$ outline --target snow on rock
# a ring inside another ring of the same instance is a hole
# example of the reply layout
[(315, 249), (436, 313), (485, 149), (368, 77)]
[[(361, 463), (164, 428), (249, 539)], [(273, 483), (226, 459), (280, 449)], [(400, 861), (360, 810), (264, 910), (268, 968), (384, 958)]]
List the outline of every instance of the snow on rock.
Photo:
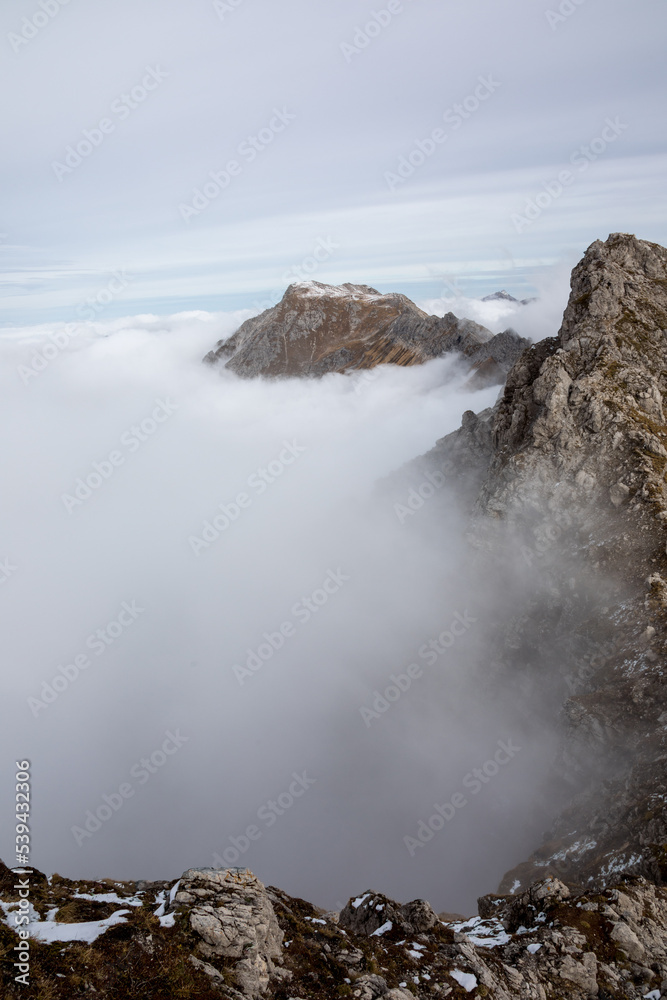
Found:
[(178, 880), (170, 890), (169, 899), (169, 904), (172, 905), (181, 884), (182, 880)]
[(378, 893), (368, 891), (361, 896), (351, 899), (339, 914), (339, 926), (357, 934), (371, 936), (388, 923), (405, 935), (419, 934), (430, 929), (438, 923), (438, 917), (427, 901), (417, 899), (402, 905)]
[(449, 924), (452, 930), (463, 934), (474, 944), (481, 947), (496, 947), (508, 943), (510, 938), (501, 921), (496, 918), (483, 919), (478, 916), (465, 921)]
[(372, 936), (380, 936), (385, 933), (391, 930), (393, 926), (392, 921), (387, 921), (374, 931), (373, 932)]
[(477, 979), (475, 975), (469, 973), (465, 973), (457, 969), (453, 969), (449, 974), (454, 979), (468, 992), (470, 992), (478, 986)]
[(372, 300), (382, 298), (382, 294), (369, 286), (349, 283), (339, 286), (330, 285), (312, 280), (306, 280), (293, 283), (292, 287), (302, 294), (308, 296), (342, 298), (351, 298), (357, 300)]

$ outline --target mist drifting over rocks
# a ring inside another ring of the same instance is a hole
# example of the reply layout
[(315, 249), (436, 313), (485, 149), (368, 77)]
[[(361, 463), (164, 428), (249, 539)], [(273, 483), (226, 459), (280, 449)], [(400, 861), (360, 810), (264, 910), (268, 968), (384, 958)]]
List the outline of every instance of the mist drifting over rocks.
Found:
[[(50, 828), (41, 866), (67, 876), (39, 881), (36, 940), (74, 940), (51, 916), (84, 899), (98, 907), (85, 933), (137, 963), (137, 948), (158, 953), (172, 989), (189, 962), (188, 988), (254, 997), (349, 993), (366, 999), (440, 995), (659, 997), (666, 984), (664, 786), (667, 430), (664, 417), (667, 250), (622, 233), (594, 243), (575, 270), (559, 335), (523, 345), (503, 387), (474, 388), (475, 351), (496, 340), (495, 365), (520, 342), (518, 335), (484, 334), (472, 353), (447, 340), (439, 356), (387, 366), (371, 349), (340, 371), (300, 370), (301, 377), (240, 378), (225, 364), (201, 364), (202, 349), (217, 337), (216, 361), (245, 355), (258, 335), (263, 365), (272, 344), (304, 346), (312, 290), (289, 290), (287, 304), (246, 323), (244, 337), (230, 336), (239, 318), (193, 314), (92, 326), (25, 381), (26, 363), (47, 344), (48, 330), (16, 331), (3, 338), (3, 397), (15, 423), (5, 512), (19, 528), (3, 586), (8, 652), (21, 666), (13, 681), (19, 712), (8, 730), (39, 748), (34, 828)], [(386, 336), (386, 320), (355, 286), (317, 293), (369, 311), (365, 347)], [(101, 868), (119, 881), (110, 899), (94, 887)], [(40, 626), (28, 634), (23, 629), (29, 600)], [(4, 868), (7, 913), (17, 906)], [(338, 312), (337, 351), (348, 335)]]
[[(293, 892), (331, 907), (369, 880), (399, 897), (420, 892), (449, 909), (470, 908), (475, 897), (521, 857), (506, 802), (539, 778), (543, 767), (528, 750), (422, 856), (410, 857), (404, 843), (423, 814), (456, 791), (469, 770), (486, 760), (498, 740), (512, 736), (509, 717), (475, 709), (470, 664), (479, 653), (481, 612), (464, 589), (469, 557), (458, 503), (439, 488), (406, 520), (399, 510), (423, 489), (421, 475), (397, 496), (379, 496), (375, 484), (458, 425), (462, 410), (493, 405), (499, 389), (464, 390), (471, 368), (454, 353), (411, 367), (384, 366), (370, 371), (312, 379), (249, 380), (200, 363), (212, 341), (228, 337), (240, 319), (197, 313), (162, 320), (150, 317), (83, 325), (63, 349), (51, 350), (57, 329), (16, 330), (3, 336), (3, 405), (14, 432), (6, 457), (5, 516), (14, 526), (10, 558), (17, 569), (3, 589), (6, 654), (18, 665), (10, 682), (18, 710), (4, 737), (10, 742), (25, 730), (43, 761), (36, 777), (35, 835), (43, 829), (44, 868), (69, 875), (162, 878), (191, 864), (237, 861)], [(383, 692), (414, 662), (421, 676), (370, 727), (362, 709), (387, 704)], [(476, 620), (451, 647), (425, 648), (466, 613)], [(295, 773), (315, 780), (302, 797), (289, 796)], [(493, 849), (485, 838), (486, 816), (494, 816)], [(249, 842), (245, 830), (257, 825), (262, 837)], [(442, 863), (453, 851), (460, 855), (455, 867)]]

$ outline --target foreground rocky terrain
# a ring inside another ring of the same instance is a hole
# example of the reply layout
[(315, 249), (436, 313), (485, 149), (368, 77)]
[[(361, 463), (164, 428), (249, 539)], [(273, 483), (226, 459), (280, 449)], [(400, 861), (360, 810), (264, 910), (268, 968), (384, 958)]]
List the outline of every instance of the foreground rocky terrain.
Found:
[[(191, 869), (171, 883), (77, 882), (0, 870), (2, 972), (6, 997), (19, 996), (24, 987), (13, 983), (17, 938), (12, 926), (21, 906), (19, 878), (30, 880), (31, 994), (36, 997), (354, 997), (405, 1000), (409, 997), (626, 998), (667, 996), (667, 703), (664, 672), (667, 625), (667, 250), (621, 233), (593, 244), (572, 274), (572, 293), (558, 335), (522, 350), (495, 408), (463, 415), (463, 426), (401, 472), (385, 490), (400, 489), (429, 472), (439, 472), (443, 490), (467, 515), (473, 581), (483, 579), (495, 602), (484, 620), (493, 660), (478, 663), (475, 681), (479, 699), (511, 701), (518, 715), (558, 729), (559, 747), (544, 794), (562, 803), (556, 823), (530, 857), (502, 878), (498, 896), (484, 896), (470, 919), (436, 914), (422, 899), (400, 905), (373, 891), (360, 892), (340, 913), (328, 913), (262, 884), (246, 869)], [(395, 335), (404, 323), (420, 347), (392, 359), (407, 365), (439, 354), (449, 335), (399, 295), (380, 305), (363, 285), (315, 293), (293, 285), (279, 306), (241, 328), (214, 358), (249, 374), (316, 374), (389, 360), (378, 348), (378, 314)], [(491, 343), (483, 334), (456, 321), (460, 348), (468, 357)], [(356, 355), (335, 355), (357, 309), (364, 318)], [(307, 336), (310, 297), (323, 325)], [(291, 359), (290, 323), (304, 332)], [(339, 316), (327, 353), (326, 323)], [(380, 310), (372, 325), (366, 307)], [(276, 316), (284, 324), (274, 342)]]
[(509, 329), (494, 337), (486, 328), (466, 319), (459, 319), (451, 312), (440, 318), (425, 313), (402, 294), (380, 294), (370, 286), (349, 284), (333, 286), (311, 281), (291, 285), (278, 305), (246, 321), (232, 337), (219, 343), (204, 359), (209, 364), (221, 364), (241, 377), (272, 376), (319, 376), (329, 373), (372, 368), (381, 364), (414, 365), (456, 351), (485, 384), (503, 383), (509, 369), (528, 342)]
[[(441, 919), (423, 899), (400, 905), (370, 890), (351, 900), (340, 913), (327, 913), (261, 883), (248, 869), (192, 869), (174, 883), (74, 882), (32, 874), (33, 940), (30, 947), (30, 996), (37, 998), (106, 997), (121, 1000), (154, 998), (351, 997), (361, 1000), (460, 997), (531, 998), (646, 997), (656, 1000), (667, 988), (667, 892), (640, 878), (601, 891), (575, 895), (558, 879), (546, 878), (516, 896), (484, 896), (479, 902), (480, 915), (468, 920)], [(0, 923), (5, 998), (25, 995), (25, 988), (11, 981), (13, 933)], [(17, 879), (5, 868), (0, 870), (3, 907), (9, 918), (18, 908)]]

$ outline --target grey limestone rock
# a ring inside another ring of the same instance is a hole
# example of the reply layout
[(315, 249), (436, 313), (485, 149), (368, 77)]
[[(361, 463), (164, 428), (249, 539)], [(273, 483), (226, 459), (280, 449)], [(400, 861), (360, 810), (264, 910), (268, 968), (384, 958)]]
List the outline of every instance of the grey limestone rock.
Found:
[(199, 939), (198, 952), (212, 966), (216, 958), (234, 959), (234, 978), (241, 992), (250, 997), (261, 996), (268, 988), (271, 978), (280, 975), (275, 962), (282, 962), (282, 949), (283, 933), (280, 928), (270, 899), (263, 884), (248, 869), (189, 869), (182, 877), (174, 901), (176, 907), (188, 905), (190, 926)]

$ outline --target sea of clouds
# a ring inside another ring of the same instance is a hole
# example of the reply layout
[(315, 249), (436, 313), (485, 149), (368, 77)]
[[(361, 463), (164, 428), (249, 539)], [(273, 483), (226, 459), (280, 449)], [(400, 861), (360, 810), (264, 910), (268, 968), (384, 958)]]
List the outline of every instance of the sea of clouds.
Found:
[[(515, 822), (544, 765), (537, 750), (517, 754), (440, 830), (410, 853), (405, 840), (462, 786), (463, 777), (493, 757), (499, 741), (518, 737), (503, 709), (479, 709), (464, 679), (468, 664), (479, 661), (483, 623), (461, 584), (469, 558), (462, 519), (439, 486), (423, 489), (423, 475), (386, 492), (376, 485), (460, 425), (462, 411), (493, 405), (499, 387), (470, 393), (460, 360), (450, 356), (413, 368), (384, 367), (368, 375), (331, 375), (318, 380), (245, 380), (202, 364), (201, 357), (249, 315), (193, 312), (167, 317), (145, 315), (91, 323), (3, 329), (0, 339), (0, 397), (5, 423), (0, 556), (6, 569), (0, 591), (5, 687), (14, 707), (3, 729), (3, 779), (9, 788), (14, 760), (31, 759), (33, 779), (33, 865), (71, 877), (174, 878), (189, 866), (233, 863), (251, 866), (263, 880), (333, 907), (370, 885), (400, 899), (426, 896), (439, 908), (471, 910), (476, 893), (493, 890), (500, 876), (533, 845), (536, 832)], [(529, 311), (489, 302), (472, 318), (521, 328)], [(5, 840), (1, 856), (12, 865), (12, 844)], [(427, 644), (445, 636), (435, 657)]]

